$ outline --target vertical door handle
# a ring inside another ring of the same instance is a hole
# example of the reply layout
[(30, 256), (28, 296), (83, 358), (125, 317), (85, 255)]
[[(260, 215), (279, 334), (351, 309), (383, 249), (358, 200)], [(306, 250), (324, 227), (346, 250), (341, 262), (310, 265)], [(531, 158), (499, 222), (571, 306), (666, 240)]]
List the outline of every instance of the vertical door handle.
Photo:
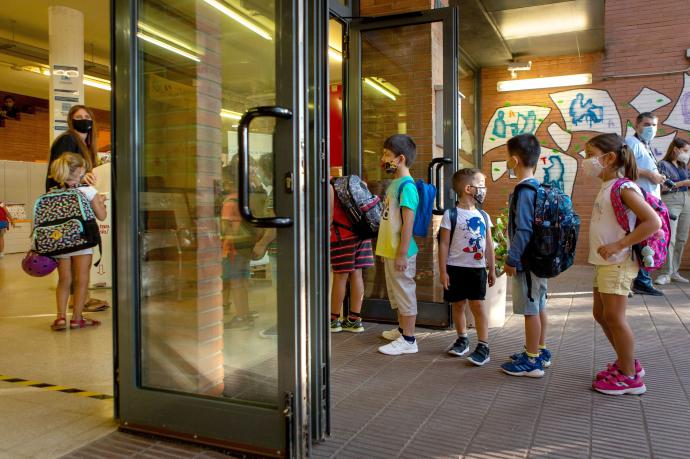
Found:
[(428, 170), (428, 182), (434, 185), (437, 189), (434, 208), (432, 212), (436, 215), (443, 215), (444, 210), (441, 204), (441, 196), (442, 190), (439, 189), (440, 178), (440, 174), (443, 167), (449, 164), (452, 164), (452, 160), (445, 158), (435, 158), (429, 163)]
[(293, 220), (289, 217), (266, 217), (262, 218), (254, 216), (249, 204), (249, 128), (250, 124), (255, 118), (264, 117), (272, 117), (284, 119), (291, 119), (293, 115), (289, 109), (276, 106), (262, 106), (249, 109), (242, 117), (238, 124), (238, 144), (239, 150), (238, 167), (239, 189), (239, 211), (243, 219), (255, 226), (267, 228), (271, 227), (276, 228), (282, 228), (292, 226)]

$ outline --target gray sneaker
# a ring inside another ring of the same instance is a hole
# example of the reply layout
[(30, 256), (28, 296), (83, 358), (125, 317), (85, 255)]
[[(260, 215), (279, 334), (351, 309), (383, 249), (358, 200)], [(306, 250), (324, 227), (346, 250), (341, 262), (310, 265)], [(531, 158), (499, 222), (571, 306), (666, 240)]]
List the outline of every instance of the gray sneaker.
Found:
[(477, 366), (482, 366), (490, 361), (489, 351), (489, 347), (482, 343), (478, 343), (473, 353), (468, 356), (467, 359), (469, 361), (473, 364)]
[(330, 321), (330, 330), (332, 333), (341, 332), (342, 330), (342, 324), (340, 320), (339, 319), (335, 319)]
[(455, 356), (461, 357), (468, 353), (469, 349), (469, 341), (467, 337), (458, 337), (456, 341), (448, 351), (448, 354)]

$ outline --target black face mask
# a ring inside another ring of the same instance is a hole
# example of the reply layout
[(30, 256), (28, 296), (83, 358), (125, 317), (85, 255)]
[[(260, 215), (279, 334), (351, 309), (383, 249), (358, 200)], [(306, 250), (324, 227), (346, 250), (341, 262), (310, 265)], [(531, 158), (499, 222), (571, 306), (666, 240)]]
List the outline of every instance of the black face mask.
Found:
[(93, 126), (93, 121), (89, 119), (72, 119), (72, 124), (75, 130), (83, 134), (87, 133), (91, 131)]

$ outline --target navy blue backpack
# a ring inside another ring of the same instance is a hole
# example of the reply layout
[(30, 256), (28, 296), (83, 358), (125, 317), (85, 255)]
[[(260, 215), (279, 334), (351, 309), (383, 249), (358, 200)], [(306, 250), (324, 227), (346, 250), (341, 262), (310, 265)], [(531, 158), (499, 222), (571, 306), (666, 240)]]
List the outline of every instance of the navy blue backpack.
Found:
[(413, 227), (413, 236), (422, 237), (426, 237), (431, 220), (436, 194), (436, 187), (419, 178), (415, 183), (413, 180), (404, 180), (400, 185), (398, 191), (398, 202), (400, 202), (401, 195), (404, 187), (408, 184), (412, 184), (416, 187), (419, 198), (419, 203), (415, 215)]

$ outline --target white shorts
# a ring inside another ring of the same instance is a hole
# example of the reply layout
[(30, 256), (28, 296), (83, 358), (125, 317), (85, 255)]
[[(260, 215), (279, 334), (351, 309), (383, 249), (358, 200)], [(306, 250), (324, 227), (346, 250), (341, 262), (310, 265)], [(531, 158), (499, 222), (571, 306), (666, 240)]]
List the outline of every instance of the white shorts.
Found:
[(86, 248), (88, 249), (84, 249), (73, 252), (57, 255), (51, 258), (59, 259), (63, 259), (81, 255), (88, 255), (93, 254), (93, 248)]

